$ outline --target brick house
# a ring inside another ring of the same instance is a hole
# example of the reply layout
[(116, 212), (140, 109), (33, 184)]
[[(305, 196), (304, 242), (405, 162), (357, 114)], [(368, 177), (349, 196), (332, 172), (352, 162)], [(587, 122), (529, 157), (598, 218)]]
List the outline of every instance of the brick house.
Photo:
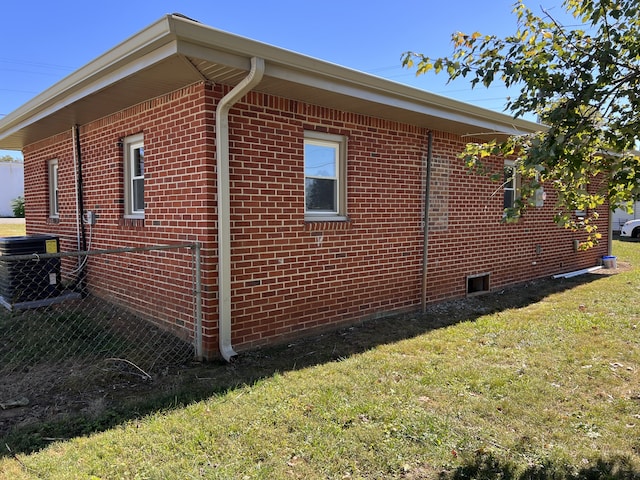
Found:
[[(582, 238), (553, 224), (554, 192), (547, 188), (545, 201), (514, 224), (502, 223), (503, 207), (517, 195), (517, 181), (498, 184), (468, 173), (456, 156), (468, 141), (538, 130), (538, 125), (210, 28), (176, 14), (166, 16), (66, 78), (0, 121), (0, 149), (21, 149), (24, 155), (27, 232), (59, 234), (63, 250), (75, 250), (77, 217), (75, 162), (81, 153), (84, 209), (97, 212), (92, 249), (177, 242), (201, 242), (203, 249), (203, 337), (206, 356), (233, 357), (235, 351), (392, 312), (415, 310), (429, 303), (486, 292), (532, 279), (593, 266), (608, 249), (608, 242), (583, 253), (574, 247)], [(112, 277), (112, 288), (122, 290), (122, 302), (136, 306), (132, 298), (153, 295), (151, 286), (167, 277), (142, 265), (113, 267), (89, 262), (88, 271)], [(168, 267), (172, 281), (184, 280), (183, 266), (177, 263)], [(168, 316), (160, 321), (177, 330), (183, 320)], [(493, 167), (509, 172), (508, 161), (496, 158)], [(603, 207), (599, 222), (607, 229), (609, 210)], [(428, 215), (426, 235), (423, 218)]]

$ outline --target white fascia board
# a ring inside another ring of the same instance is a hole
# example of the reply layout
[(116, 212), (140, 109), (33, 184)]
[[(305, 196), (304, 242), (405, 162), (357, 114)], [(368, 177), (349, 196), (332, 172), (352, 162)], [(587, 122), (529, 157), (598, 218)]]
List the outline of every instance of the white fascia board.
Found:
[(26, 111), (26, 115), (19, 115), (20, 111), (15, 112), (17, 118), (12, 122), (13, 118), (8, 119), (6, 123), (14, 123), (5, 129), (0, 122), (1, 138), (10, 136), (25, 127), (47, 117), (52, 114), (137, 72), (175, 54), (175, 42), (163, 46), (142, 57), (138, 58), (134, 61), (126, 64), (122, 67), (111, 72), (107, 75), (100, 75), (91, 83), (84, 83), (81, 87), (62, 90), (60, 94), (45, 98), (34, 107)]
[[(10, 135), (24, 126), (32, 123), (47, 116), (55, 111), (108, 85), (139, 69), (150, 65), (171, 54), (171, 49), (175, 54), (175, 43), (167, 45), (167, 37), (170, 33), (169, 24), (165, 17), (105, 53), (55, 84), (0, 120), (0, 138)], [(141, 56), (137, 61), (131, 60)], [(160, 46), (165, 43), (164, 47)]]
[(508, 134), (539, 131), (540, 125), (455, 100), (284, 49), (225, 32), (179, 16), (167, 15), (123, 42), (54, 85), (0, 120), (0, 139), (5, 138), (63, 108), (124, 78), (175, 54), (187, 54), (186, 50), (197, 50), (200, 58), (207, 58), (231, 67), (249, 70), (250, 58), (259, 57), (265, 59), (267, 76), (285, 79), (329, 91), (333, 91), (356, 98), (427, 115), (444, 118), (466, 124)]
[(508, 115), (479, 107), (365, 73), (356, 70), (226, 32), (192, 21), (179, 17), (170, 17), (171, 27), (178, 38), (220, 52), (229, 52), (233, 57), (241, 56), (247, 59), (244, 63), (248, 72), (249, 59), (254, 56), (262, 58), (266, 61), (265, 75), (276, 78), (280, 78), (334, 91), (337, 85), (347, 95), (433, 116), (444, 116), (448, 119), (509, 134), (515, 134), (539, 131), (543, 126), (534, 122), (514, 118)]
[[(517, 119), (480, 108), (473, 112), (471, 108), (463, 110), (459, 107), (474, 107), (466, 104), (457, 105), (447, 102), (435, 103), (429, 93), (417, 90), (414, 95), (405, 95), (396, 88), (392, 91), (373, 88), (367, 88), (361, 84), (350, 83), (332, 78), (322, 77), (301, 71), (297, 71), (271, 64), (267, 64), (265, 75), (271, 77), (304, 84), (317, 88), (396, 108), (429, 116), (472, 126), (503, 134), (514, 135), (538, 131), (544, 127), (538, 124)], [(418, 97), (417, 93), (424, 93)]]
[(507, 134), (519, 134), (539, 131), (543, 126), (534, 122), (514, 118), (508, 115), (479, 107), (426, 91), (354, 70), (302, 56), (302, 61), (281, 63), (275, 61), (267, 63), (266, 75), (303, 83), (332, 91), (340, 92), (359, 98), (406, 110), (480, 127)]

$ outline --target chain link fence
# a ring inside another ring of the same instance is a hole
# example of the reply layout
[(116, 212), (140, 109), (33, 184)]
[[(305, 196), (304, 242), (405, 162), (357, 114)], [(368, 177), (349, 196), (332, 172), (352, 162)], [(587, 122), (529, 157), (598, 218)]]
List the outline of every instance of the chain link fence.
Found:
[(96, 376), (115, 375), (130, 375), (150, 379), (164, 369), (193, 360), (201, 354), (200, 244), (167, 245), (82, 252), (60, 253), (56, 237), (6, 237), (7, 244), (0, 243), (0, 402), (18, 400), (39, 385), (51, 390), (56, 382), (63, 386), (72, 377), (88, 383)]

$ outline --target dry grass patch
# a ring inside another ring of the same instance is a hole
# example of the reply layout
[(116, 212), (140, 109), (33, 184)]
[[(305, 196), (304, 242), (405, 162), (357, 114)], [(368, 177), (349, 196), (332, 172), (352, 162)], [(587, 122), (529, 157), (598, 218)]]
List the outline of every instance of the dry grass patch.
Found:
[(24, 221), (20, 221), (16, 222), (14, 219), (10, 219), (7, 221), (0, 218), (0, 237), (20, 236), (24, 236), (26, 234), (26, 230)]

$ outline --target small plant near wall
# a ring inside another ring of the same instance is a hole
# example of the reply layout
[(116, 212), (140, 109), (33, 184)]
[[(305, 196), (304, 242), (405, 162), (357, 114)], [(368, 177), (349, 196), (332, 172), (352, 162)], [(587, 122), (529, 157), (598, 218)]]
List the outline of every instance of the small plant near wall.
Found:
[(11, 203), (14, 216), (18, 218), (24, 218), (25, 216), (25, 204), (24, 197), (20, 196), (16, 197), (18, 198), (13, 199)]

